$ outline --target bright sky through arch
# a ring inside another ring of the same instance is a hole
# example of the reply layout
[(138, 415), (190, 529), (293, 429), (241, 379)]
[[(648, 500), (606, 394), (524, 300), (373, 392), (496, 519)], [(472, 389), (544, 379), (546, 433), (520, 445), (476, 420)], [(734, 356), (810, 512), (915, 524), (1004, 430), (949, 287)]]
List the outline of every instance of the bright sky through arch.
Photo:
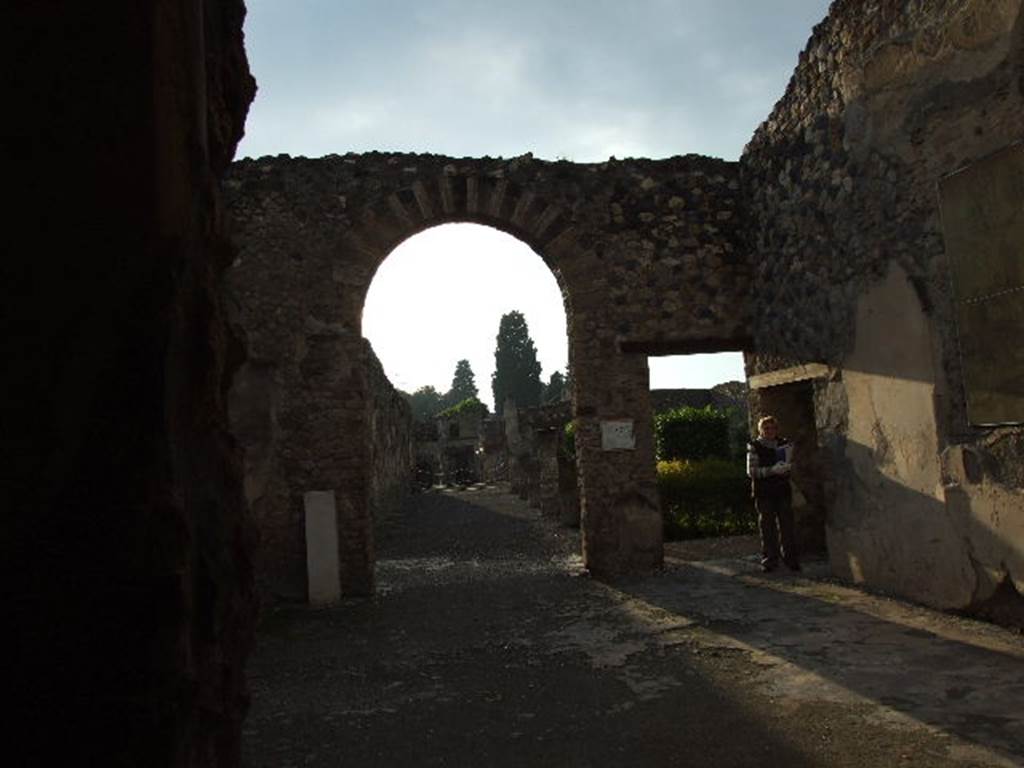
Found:
[(522, 241), (491, 227), (469, 224), (450, 224), (431, 228), (399, 244), (380, 266), (370, 286), (363, 312), (363, 335), (369, 339), (390, 380), (398, 388), (408, 392), (430, 384), (443, 393), (449, 388), (458, 359), (469, 359), (482, 400), (493, 410), (490, 381), (500, 317), (515, 309), (524, 314), (542, 366), (542, 379), (546, 382), (554, 370), (565, 371), (568, 359), (565, 312), (558, 283), (542, 259)]

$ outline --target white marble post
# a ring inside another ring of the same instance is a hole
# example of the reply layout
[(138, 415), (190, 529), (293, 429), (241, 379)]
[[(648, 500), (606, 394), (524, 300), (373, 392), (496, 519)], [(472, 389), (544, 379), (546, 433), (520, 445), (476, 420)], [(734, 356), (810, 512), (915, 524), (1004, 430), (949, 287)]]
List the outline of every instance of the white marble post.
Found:
[(335, 495), (333, 490), (326, 491), (309, 491), (304, 494), (306, 551), (308, 582), (308, 603), (315, 605), (324, 605), (334, 603), (340, 600), (341, 594), (339, 568), (337, 517)]

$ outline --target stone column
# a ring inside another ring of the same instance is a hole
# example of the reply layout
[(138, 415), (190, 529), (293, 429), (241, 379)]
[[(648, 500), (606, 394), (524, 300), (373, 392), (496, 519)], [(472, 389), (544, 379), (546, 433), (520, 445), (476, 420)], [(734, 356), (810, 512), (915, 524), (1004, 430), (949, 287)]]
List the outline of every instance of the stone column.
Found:
[(558, 452), (562, 431), (555, 427), (549, 426), (536, 432), (536, 449), (538, 465), (537, 469), (539, 477), (539, 500), (542, 515), (558, 518), (560, 506), (558, 479)]
[(609, 353), (601, 358), (577, 356), (574, 370), (577, 376), (576, 437), (581, 493), (581, 523), (585, 564), (597, 578), (649, 573), (661, 567), (663, 560), (662, 521), (656, 487), (653, 430), (646, 356)]

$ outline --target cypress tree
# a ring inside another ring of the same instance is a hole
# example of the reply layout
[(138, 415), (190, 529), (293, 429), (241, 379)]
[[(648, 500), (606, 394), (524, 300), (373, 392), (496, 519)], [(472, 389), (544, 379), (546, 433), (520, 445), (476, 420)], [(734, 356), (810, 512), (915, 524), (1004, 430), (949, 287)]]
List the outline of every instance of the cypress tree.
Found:
[(526, 321), (521, 312), (513, 311), (502, 316), (496, 341), (495, 360), (495, 370), (492, 376), (492, 388), (496, 414), (501, 415), (506, 397), (512, 397), (519, 408), (539, 405), (542, 388), (540, 377), (541, 367), (537, 357), (535, 344), (530, 337)]
[(475, 377), (468, 360), (462, 359), (457, 362), (451, 386), (446, 398), (449, 405), (455, 405), (467, 399), (478, 397), (478, 390), (475, 384)]

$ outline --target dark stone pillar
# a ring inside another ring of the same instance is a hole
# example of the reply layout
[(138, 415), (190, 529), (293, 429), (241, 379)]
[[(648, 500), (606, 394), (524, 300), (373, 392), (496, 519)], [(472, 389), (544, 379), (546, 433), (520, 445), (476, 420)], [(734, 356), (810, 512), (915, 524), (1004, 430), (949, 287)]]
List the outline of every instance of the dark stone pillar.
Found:
[(577, 388), (577, 424), (576, 441), (581, 479), (581, 522), (585, 565), (600, 579), (626, 574), (646, 574), (660, 568), (663, 562), (663, 533), (656, 484), (653, 431), (646, 357), (641, 355), (610, 355), (602, 359), (591, 357), (581, 364), (577, 356), (574, 371), (578, 382), (589, 382)]
[(6, 755), (23, 765), (237, 766), (245, 696), (243, 667), (252, 637), (255, 607), (250, 560), (252, 544), (241, 488), (241, 465), (227, 429), (223, 393), (240, 356), (222, 318), (218, 286), (230, 250), (222, 235), (216, 179), (233, 155), (253, 88), (242, 47), (243, 5), (234, 1), (15, 4), (7, 12), (12, 73), (4, 145), (9, 148), (8, 180), (18, 191), (7, 217), (12, 235), (0, 278), (6, 292), (1, 347), (7, 382), (0, 420), (0, 482), (4, 495), (0, 550), (9, 626), (15, 647), (8, 687), (18, 701)]

